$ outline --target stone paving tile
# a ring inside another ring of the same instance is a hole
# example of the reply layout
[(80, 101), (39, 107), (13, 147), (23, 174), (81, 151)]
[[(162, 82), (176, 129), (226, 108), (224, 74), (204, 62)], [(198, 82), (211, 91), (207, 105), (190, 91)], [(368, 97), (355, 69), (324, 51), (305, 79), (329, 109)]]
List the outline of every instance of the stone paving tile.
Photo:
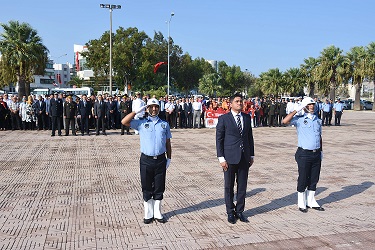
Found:
[(172, 130), (173, 157), (171, 166), (167, 172), (167, 186), (163, 203), (163, 211), (168, 221), (165, 225), (155, 222), (149, 225), (143, 224), (143, 206), (139, 175), (139, 136), (120, 136), (118, 131), (108, 130), (108, 136), (74, 137), (50, 137), (48, 131), (8, 131), (0, 133), (0, 139), (5, 146), (0, 152), (0, 250), (5, 249), (295, 249), (375, 249), (374, 237), (375, 229), (374, 195), (375, 191), (373, 176), (375, 158), (372, 145), (375, 140), (375, 112), (345, 112), (341, 127), (323, 127), (324, 157), (321, 178), (317, 191), (317, 200), (326, 208), (326, 212), (310, 211), (304, 215), (297, 210), (295, 189), (297, 173), (294, 158), (297, 138), (294, 128), (255, 128), (254, 133), (256, 153), (255, 163), (250, 170), (245, 212), (251, 223), (229, 224), (226, 219), (223, 191), (223, 175), (215, 156), (215, 129), (185, 130)]

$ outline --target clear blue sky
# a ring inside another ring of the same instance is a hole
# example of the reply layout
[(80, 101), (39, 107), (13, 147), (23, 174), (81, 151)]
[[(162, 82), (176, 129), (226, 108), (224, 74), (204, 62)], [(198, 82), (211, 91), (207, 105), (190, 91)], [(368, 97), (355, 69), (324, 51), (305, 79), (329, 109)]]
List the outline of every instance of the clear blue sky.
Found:
[(11, 19), (29, 23), (38, 33), (49, 50), (53, 59), (67, 53), (68, 55), (59, 59), (58, 63), (68, 62), (73, 63), (73, 44), (84, 44), (92, 39), (98, 39), (109, 27), (109, 10), (99, 8), (100, 3), (120, 4), (122, 9), (113, 11), (113, 32), (119, 27), (135, 27), (153, 37), (155, 31), (160, 31), (167, 37), (167, 22), (171, 12), (175, 13), (170, 26), (170, 33), (175, 43), (194, 58), (201, 57), (212, 60), (224, 61), (230, 66), (235, 65), (240, 66), (243, 71), (247, 69), (257, 76), (261, 73), (276, 67), (283, 71), (293, 67), (299, 67), (306, 57), (318, 57), (323, 48), (334, 45), (346, 51), (355, 46), (365, 46), (375, 40), (375, 23), (373, 15), (375, 8), (375, 0), (208, 0), (102, 0), (66, 0), (62, 1), (40, 0), (27, 1), (23, 0), (2, 1), (0, 11), (0, 23), (8, 23)]

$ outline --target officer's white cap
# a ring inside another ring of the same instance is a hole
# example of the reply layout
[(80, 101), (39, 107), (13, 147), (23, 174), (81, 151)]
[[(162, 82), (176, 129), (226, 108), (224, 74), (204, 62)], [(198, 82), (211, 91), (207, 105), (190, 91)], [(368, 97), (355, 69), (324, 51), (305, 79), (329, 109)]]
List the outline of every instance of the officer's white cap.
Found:
[(159, 101), (158, 100), (154, 98), (150, 98), (147, 102), (147, 106), (153, 105), (157, 105), (160, 106)]
[(309, 104), (315, 104), (315, 101), (310, 97), (306, 97), (302, 100), (302, 104), (305, 106)]

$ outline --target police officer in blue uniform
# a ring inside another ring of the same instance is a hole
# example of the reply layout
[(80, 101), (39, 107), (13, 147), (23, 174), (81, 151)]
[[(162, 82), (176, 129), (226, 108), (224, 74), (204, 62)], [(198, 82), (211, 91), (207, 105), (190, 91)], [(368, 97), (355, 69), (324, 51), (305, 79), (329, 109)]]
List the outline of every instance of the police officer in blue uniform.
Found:
[(333, 105), (333, 109), (335, 117), (335, 126), (340, 126), (342, 113), (343, 113), (343, 105), (340, 100), (340, 98), (337, 98), (337, 100), (335, 104)]
[[(298, 148), (295, 155), (295, 159), (298, 165), (298, 181), (297, 185), (298, 199), (298, 206), (300, 211), (304, 213), (308, 212), (307, 208), (311, 208), (320, 211), (324, 211), (324, 209), (319, 205), (315, 199), (315, 193), (317, 184), (319, 180), (321, 167), (321, 161), (323, 157), (322, 146), (322, 120), (317, 117), (314, 112), (315, 101), (309, 97), (305, 97), (300, 106), (295, 110), (286, 116), (283, 120), (283, 124), (290, 124), (295, 126), (297, 130), (298, 142)], [(306, 112), (301, 116), (293, 116), (303, 109)]]
[[(171, 143), (170, 139), (172, 138), (168, 122), (161, 120), (158, 116), (160, 108), (159, 101), (154, 98), (148, 100), (147, 105), (142, 106), (125, 116), (121, 121), (124, 126), (128, 126), (139, 131), (141, 155), (140, 160), (140, 173), (142, 190), (143, 194), (145, 215), (144, 218), (144, 223), (147, 224), (151, 223), (154, 219), (161, 223), (165, 223), (166, 221), (161, 212), (161, 203), (165, 189), (166, 171), (171, 161)], [(148, 115), (145, 119), (133, 119), (137, 114), (143, 112), (147, 107)]]

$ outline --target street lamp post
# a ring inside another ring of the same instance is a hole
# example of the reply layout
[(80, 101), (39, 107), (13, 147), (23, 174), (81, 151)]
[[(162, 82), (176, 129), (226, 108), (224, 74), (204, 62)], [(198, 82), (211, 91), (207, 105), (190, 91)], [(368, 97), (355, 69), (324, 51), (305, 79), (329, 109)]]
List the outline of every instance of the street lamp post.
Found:
[(110, 12), (110, 54), (109, 71), (109, 79), (110, 91), (110, 95), (112, 95), (112, 10), (115, 9), (121, 9), (121, 5), (102, 4), (101, 5), (100, 3), (100, 7), (103, 8), (108, 8)]
[(169, 21), (167, 21), (168, 27), (168, 53), (167, 51), (168, 55), (168, 69), (167, 84), (168, 88), (167, 91), (167, 95), (169, 98), (170, 90), (170, 24), (171, 20), (174, 15), (174, 12), (171, 12)]

